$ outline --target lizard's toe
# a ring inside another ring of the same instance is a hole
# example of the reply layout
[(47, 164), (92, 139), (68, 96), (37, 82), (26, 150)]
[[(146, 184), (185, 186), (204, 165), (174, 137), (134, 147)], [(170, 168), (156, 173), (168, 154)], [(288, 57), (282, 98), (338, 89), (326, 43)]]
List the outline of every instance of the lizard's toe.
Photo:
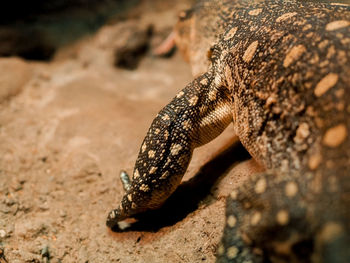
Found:
[(113, 228), (119, 224), (117, 223), (126, 218), (125, 214), (118, 208), (119, 209), (115, 209), (111, 211), (110, 211), (107, 217), (106, 224), (109, 228)]

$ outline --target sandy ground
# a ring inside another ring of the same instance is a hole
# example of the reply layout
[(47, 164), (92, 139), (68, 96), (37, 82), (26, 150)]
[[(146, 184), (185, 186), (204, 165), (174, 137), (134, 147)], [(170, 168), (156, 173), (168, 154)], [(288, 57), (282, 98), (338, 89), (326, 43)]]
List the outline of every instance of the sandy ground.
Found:
[(118, 205), (123, 195), (123, 189), (118, 177), (121, 168), (131, 173), (141, 143), (152, 120), (160, 109), (181, 89), (191, 80), (190, 69), (178, 53), (168, 59), (154, 57), (147, 53), (136, 70), (117, 69), (113, 64), (114, 51), (121, 47), (121, 32), (130, 25), (144, 28), (152, 22), (156, 33), (152, 40), (154, 45), (169, 32), (178, 11), (190, 5), (188, 1), (179, 1), (158, 9), (146, 4), (138, 9), (143, 11), (140, 17), (105, 26), (97, 33), (59, 51), (54, 60), (49, 63), (26, 62), (17, 58), (0, 58), (0, 262), (189, 262), (214, 262), (216, 250), (224, 227), (225, 197), (252, 172), (260, 169), (244, 150), (234, 137), (233, 128), (229, 127), (219, 138), (196, 151), (183, 183), (162, 209), (146, 216), (125, 232), (113, 232), (104, 225), (107, 213)]

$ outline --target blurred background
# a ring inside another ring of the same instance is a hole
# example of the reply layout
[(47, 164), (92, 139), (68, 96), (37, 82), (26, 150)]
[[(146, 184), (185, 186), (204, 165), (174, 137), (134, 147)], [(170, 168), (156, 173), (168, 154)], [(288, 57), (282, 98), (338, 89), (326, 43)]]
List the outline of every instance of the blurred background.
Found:
[(115, 24), (119, 21), (127, 19), (129, 15), (136, 17), (142, 15), (136, 11), (132, 14), (128, 12), (134, 7), (141, 6), (153, 9), (172, 8), (173, 4), (169, 1), (121, 0), (46, 0), (21, 1), (15, 0), (13, 1), (6, 1), (2, 4), (0, 12), (0, 56), (18, 56), (32, 60), (50, 60), (54, 55), (57, 48), (71, 43), (84, 36), (93, 34), (103, 25), (107, 23)]
[[(171, 8), (175, 5), (172, 1), (142, 0), (39, 0), (25, 1), (13, 0), (13, 1), (3, 1), (0, 11), (0, 56), (20, 56), (26, 59), (37, 60), (50, 60), (53, 56), (58, 48), (74, 41), (87, 34), (92, 34), (105, 23), (115, 23), (119, 20), (125, 19), (130, 9), (138, 5), (143, 5), (147, 1), (149, 7), (154, 5), (154, 8)], [(337, 2), (350, 2), (349, 0), (340, 0)]]

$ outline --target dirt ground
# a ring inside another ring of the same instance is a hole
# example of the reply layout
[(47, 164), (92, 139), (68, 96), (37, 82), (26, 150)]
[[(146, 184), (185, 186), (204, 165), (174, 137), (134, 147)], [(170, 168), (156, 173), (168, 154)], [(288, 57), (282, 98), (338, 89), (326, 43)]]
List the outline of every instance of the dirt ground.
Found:
[[(124, 232), (113, 232), (104, 225), (108, 211), (118, 206), (124, 192), (118, 175), (121, 169), (131, 172), (141, 143), (152, 120), (160, 109), (181, 89), (191, 80), (190, 69), (178, 52), (170, 58), (154, 57), (148, 52), (134, 71), (114, 67), (114, 52), (123, 46), (123, 41), (134, 27), (145, 29), (149, 24), (153, 24), (154, 33), (151, 44), (155, 46), (169, 33), (179, 11), (189, 6), (191, 1), (182, 0), (155, 6), (146, 1), (135, 9), (130, 18), (103, 27), (95, 34), (60, 50), (53, 61), (46, 63), (30, 62), (15, 58), (0, 58), (0, 262), (20, 263), (25, 262), (214, 262), (217, 245), (220, 240), (225, 220), (225, 197), (252, 172), (260, 169), (244, 150), (234, 137), (233, 128), (229, 127), (219, 138), (195, 151), (193, 159), (181, 185), (163, 208), (147, 215)], [(141, 11), (142, 15), (134, 15)]]

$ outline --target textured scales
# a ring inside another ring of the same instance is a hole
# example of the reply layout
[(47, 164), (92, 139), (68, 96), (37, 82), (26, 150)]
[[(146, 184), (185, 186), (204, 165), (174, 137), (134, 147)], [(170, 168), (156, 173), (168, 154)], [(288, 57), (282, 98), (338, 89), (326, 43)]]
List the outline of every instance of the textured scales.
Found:
[[(108, 216), (107, 225), (113, 227), (121, 220), (147, 210), (159, 207), (179, 184), (190, 160), (194, 148), (206, 143), (220, 134), (231, 121), (242, 143), (255, 159), (267, 169), (266, 173), (253, 176), (249, 181), (231, 193), (227, 201), (226, 217), (227, 221), (222, 241), (217, 250), (219, 262), (350, 262), (350, 168), (350, 140), (348, 135), (350, 126), (350, 7), (342, 4), (334, 4), (275, 0), (250, 3), (246, 1), (219, 1), (215, 13), (221, 18), (207, 26), (212, 38), (197, 51), (202, 54), (212, 40), (216, 41), (209, 53), (209, 69), (186, 87), (160, 112), (153, 122), (142, 145), (135, 167), (132, 181), (118, 209), (112, 211)], [(210, 1), (201, 1), (203, 6), (210, 5)], [(216, 26), (219, 33), (215, 33)]]

